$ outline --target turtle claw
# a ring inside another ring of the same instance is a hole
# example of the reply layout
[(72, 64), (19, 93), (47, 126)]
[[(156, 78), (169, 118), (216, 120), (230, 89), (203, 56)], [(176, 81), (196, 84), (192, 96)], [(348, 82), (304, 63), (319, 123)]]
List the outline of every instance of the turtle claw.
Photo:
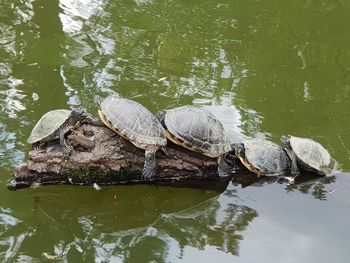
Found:
[(230, 173), (228, 172), (220, 172), (219, 170), (218, 174), (219, 172), (219, 177), (222, 178), (226, 178), (230, 176)]
[(65, 146), (67, 147), (63, 147), (63, 151), (65, 155), (69, 156), (73, 153), (74, 149), (72, 146)]
[(35, 142), (37, 143), (33, 143), (32, 146), (32, 150), (39, 150), (40, 148), (40, 142)]
[(295, 184), (295, 177), (284, 176), (286, 177), (283, 177), (287, 180), (289, 185), (291, 185)]
[(155, 176), (156, 173), (154, 168), (148, 167), (144, 167), (142, 171), (141, 179), (144, 180), (152, 180)]

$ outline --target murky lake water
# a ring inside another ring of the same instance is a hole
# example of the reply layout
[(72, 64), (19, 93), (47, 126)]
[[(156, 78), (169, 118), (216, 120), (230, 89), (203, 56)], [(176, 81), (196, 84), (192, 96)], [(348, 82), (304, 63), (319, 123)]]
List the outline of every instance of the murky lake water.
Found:
[[(79, 262), (219, 262), (348, 262), (350, 255), (349, 244), (350, 192), (350, 90), (350, 2), (338, 0), (321, 1), (239, 0), (215, 1), (164, 1), (142, 0), (117, 1), (87, 0), (1, 0), (0, 8), (0, 262), (35, 262), (55, 258), (60, 261)], [(326, 147), (341, 165), (344, 172), (329, 180), (318, 181), (290, 189), (278, 183), (245, 187), (231, 183), (223, 193), (192, 189), (146, 186), (126, 186), (104, 187), (98, 192), (91, 187), (53, 186), (10, 192), (5, 187), (15, 165), (24, 161), (30, 146), (25, 143), (32, 128), (41, 115), (51, 109), (83, 106), (96, 115), (93, 99), (96, 94), (104, 96), (110, 92), (142, 103), (153, 112), (181, 105), (190, 104), (210, 106), (227, 128), (233, 141), (249, 136), (269, 139), (278, 143), (282, 133), (315, 138)]]

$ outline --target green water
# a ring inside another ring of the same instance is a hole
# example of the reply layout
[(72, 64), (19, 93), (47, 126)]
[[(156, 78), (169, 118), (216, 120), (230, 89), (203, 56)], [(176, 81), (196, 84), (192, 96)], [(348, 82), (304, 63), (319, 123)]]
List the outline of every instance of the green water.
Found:
[[(334, 0), (323, 1), (239, 0), (216, 1), (98, 0), (2, 0), (0, 6), (0, 262), (40, 262), (54, 258), (60, 262), (300, 262), (347, 262), (350, 257), (349, 245), (350, 189), (350, 35), (350, 1)], [(181, 105), (191, 104), (208, 106), (221, 119), (234, 142), (247, 136), (265, 138), (278, 142), (283, 133), (315, 138), (328, 149), (344, 170), (332, 180), (315, 182), (290, 189), (279, 183), (246, 187), (231, 182), (223, 193), (193, 189), (147, 186), (126, 186), (104, 187), (99, 192), (90, 187), (50, 186), (13, 192), (6, 190), (6, 183), (12, 174), (15, 165), (24, 161), (30, 146), (25, 143), (32, 128), (41, 115), (51, 109), (83, 106), (96, 115), (94, 95), (106, 96), (112, 92), (144, 104), (153, 112)]]

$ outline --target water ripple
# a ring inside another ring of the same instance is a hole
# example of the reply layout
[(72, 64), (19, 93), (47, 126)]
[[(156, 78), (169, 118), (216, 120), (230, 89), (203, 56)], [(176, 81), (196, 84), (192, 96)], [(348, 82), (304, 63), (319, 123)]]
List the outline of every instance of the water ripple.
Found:
[(103, 1), (85, 0), (59, 0), (59, 5), (61, 9), (62, 7), (63, 12), (59, 14), (60, 19), (63, 27), (63, 31), (67, 33), (76, 33), (80, 31), (83, 27), (85, 22), (91, 17), (100, 11), (103, 5)]
[(6, 90), (0, 90), (0, 101), (4, 102), (0, 104), (1, 110), (1, 111), (6, 113), (7, 114), (9, 118), (16, 118), (18, 112), (23, 111), (27, 108), (25, 106), (23, 102), (23, 100), (26, 96), (22, 90), (17, 89), (17, 85), (18, 86), (23, 84), (23, 80), (17, 79), (13, 77), (10, 77), (5, 80), (0, 81), (0, 85), (1, 84), (5, 85), (10, 88)]

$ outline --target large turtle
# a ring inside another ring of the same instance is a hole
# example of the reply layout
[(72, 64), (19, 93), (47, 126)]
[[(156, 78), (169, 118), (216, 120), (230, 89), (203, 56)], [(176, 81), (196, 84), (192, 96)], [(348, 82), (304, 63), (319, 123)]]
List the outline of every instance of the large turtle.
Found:
[(84, 109), (79, 108), (71, 110), (63, 109), (53, 110), (48, 112), (43, 115), (34, 127), (27, 141), (28, 143), (32, 144), (34, 150), (39, 148), (41, 144), (48, 142), (57, 138), (59, 138), (63, 151), (67, 154), (71, 154), (73, 151), (73, 147), (66, 142), (65, 137), (65, 133), (77, 125), (88, 116)]
[(250, 139), (251, 140), (246, 140), (241, 143), (232, 144), (232, 146), (235, 151), (236, 156), (239, 158), (243, 165), (253, 172), (258, 176), (282, 176), (286, 175), (290, 173), (291, 162), (286, 152), (278, 145), (272, 142), (266, 140)]
[(321, 175), (325, 175), (331, 171), (336, 168), (336, 163), (334, 159), (330, 155), (328, 151), (319, 143), (311, 139), (292, 136), (288, 135), (289, 136), (282, 136), (281, 141), (292, 162), (291, 170), (295, 177), (299, 174), (299, 167), (312, 172), (315, 172)]
[(225, 177), (229, 175), (229, 167), (224, 160), (225, 154), (232, 150), (229, 139), (220, 121), (218, 121), (214, 115), (202, 107), (192, 106), (184, 106), (160, 112), (156, 115), (168, 133), (166, 133), (168, 139), (174, 143), (195, 152), (197, 152), (212, 158), (217, 158), (218, 162), (218, 173), (220, 177)]
[(140, 104), (132, 100), (121, 98), (111, 95), (99, 102), (100, 106), (98, 113), (100, 118), (105, 125), (117, 133), (122, 137), (128, 140), (137, 147), (145, 150), (145, 161), (142, 176), (143, 179), (150, 179), (156, 175), (156, 161), (155, 154), (157, 150), (161, 148), (166, 152), (165, 147), (167, 143), (164, 129), (158, 120), (150, 111)]

